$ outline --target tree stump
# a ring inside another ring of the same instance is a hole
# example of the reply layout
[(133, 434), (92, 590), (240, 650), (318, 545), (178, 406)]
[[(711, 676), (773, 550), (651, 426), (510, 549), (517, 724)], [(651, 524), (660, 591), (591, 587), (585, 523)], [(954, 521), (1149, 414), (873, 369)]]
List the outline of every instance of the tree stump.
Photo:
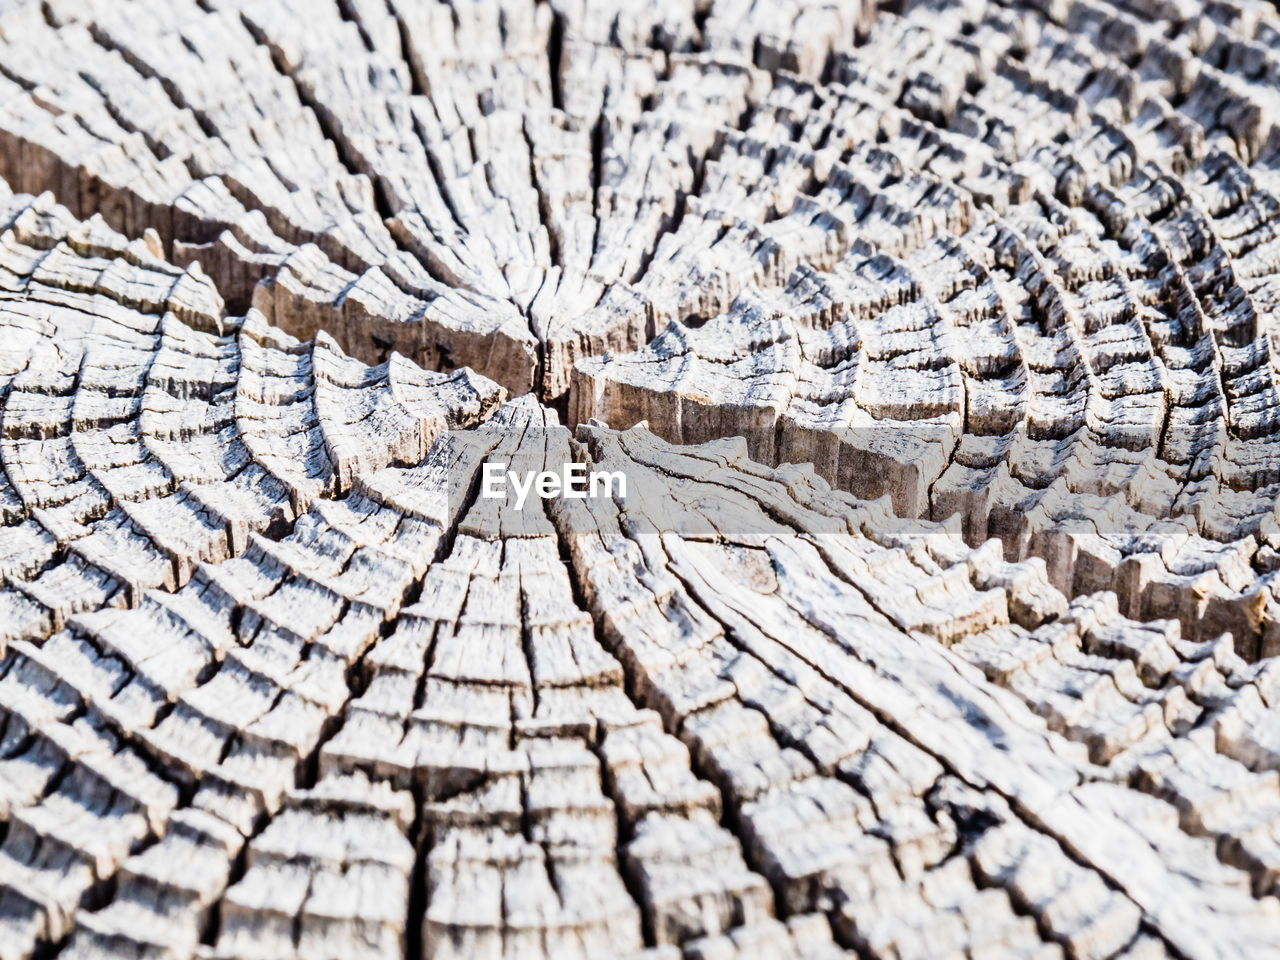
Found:
[[(867, 0), (51, 0), (0, 4), (0, 960), (602, 960), (1267, 958), (1280, 954), (1280, 20), (1259, 0), (921, 0), (879, 9)], [(591, 484), (572, 496), (570, 464)]]

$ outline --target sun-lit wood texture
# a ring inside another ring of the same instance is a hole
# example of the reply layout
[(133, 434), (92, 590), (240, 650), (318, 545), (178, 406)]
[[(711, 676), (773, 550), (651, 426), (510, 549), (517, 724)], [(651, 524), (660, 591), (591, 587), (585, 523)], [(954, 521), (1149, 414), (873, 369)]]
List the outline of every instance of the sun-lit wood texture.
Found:
[[(906, 8), (798, 0), (411, 3), (398, 0), (53, 0), (0, 7), (0, 521), (0, 959), (821, 960), (828, 958), (1264, 958), (1280, 954), (1280, 556), (1277, 361), (1280, 21), (1270, 6), (1241, 2), (907, 3)], [(485, 463), (558, 471), (567, 462), (626, 476), (631, 489), (582, 499), (482, 495)]]

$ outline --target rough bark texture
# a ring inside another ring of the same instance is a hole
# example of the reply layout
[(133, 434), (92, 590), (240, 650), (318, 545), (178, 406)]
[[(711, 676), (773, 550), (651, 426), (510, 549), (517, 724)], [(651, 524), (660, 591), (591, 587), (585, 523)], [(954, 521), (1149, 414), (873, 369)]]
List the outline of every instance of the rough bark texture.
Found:
[[(1266, 958), (1280, 955), (1280, 395), (1280, 129), (1280, 18), (1252, 1), (926, 2), (897, 11), (810, 0), (402, 2), (398, 0), (51, 0), (0, 5), (0, 395), (0, 959), (825, 960)], [(625, 474), (631, 493), (576, 500), (481, 496), (484, 462), (557, 470), (568, 461)]]

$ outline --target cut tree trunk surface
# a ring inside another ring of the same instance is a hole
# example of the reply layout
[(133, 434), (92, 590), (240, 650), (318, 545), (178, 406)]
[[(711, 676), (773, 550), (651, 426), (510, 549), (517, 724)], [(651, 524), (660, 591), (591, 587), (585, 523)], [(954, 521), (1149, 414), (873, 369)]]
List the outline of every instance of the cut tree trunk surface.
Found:
[[(809, 0), (477, 0), (51, 0), (0, 4), (0, 391), (0, 960), (538, 960), (930, 960), (1280, 957), (1280, 256), (1280, 16), (1249, 0), (922, 1), (898, 12)], [(487, 495), (486, 463), (536, 471), (580, 463), (628, 482), (593, 498)]]

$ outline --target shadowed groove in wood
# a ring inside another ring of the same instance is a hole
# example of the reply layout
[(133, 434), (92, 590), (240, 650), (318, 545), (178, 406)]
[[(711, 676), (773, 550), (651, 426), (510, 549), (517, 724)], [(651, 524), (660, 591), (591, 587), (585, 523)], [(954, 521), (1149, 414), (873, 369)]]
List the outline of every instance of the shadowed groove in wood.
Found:
[[(874, 17), (866, 4), (744, 2), (611, 4), (48, 0), (0, 12), (0, 602), (0, 958), (642, 957), (651, 960), (781, 957), (1266, 957), (1280, 944), (1280, 676), (1275, 663), (1274, 255), (1274, 11), (1252, 3), (918, 3)], [(536, 469), (575, 461), (628, 474), (632, 495), (517, 505), (476, 495), (485, 459)]]

